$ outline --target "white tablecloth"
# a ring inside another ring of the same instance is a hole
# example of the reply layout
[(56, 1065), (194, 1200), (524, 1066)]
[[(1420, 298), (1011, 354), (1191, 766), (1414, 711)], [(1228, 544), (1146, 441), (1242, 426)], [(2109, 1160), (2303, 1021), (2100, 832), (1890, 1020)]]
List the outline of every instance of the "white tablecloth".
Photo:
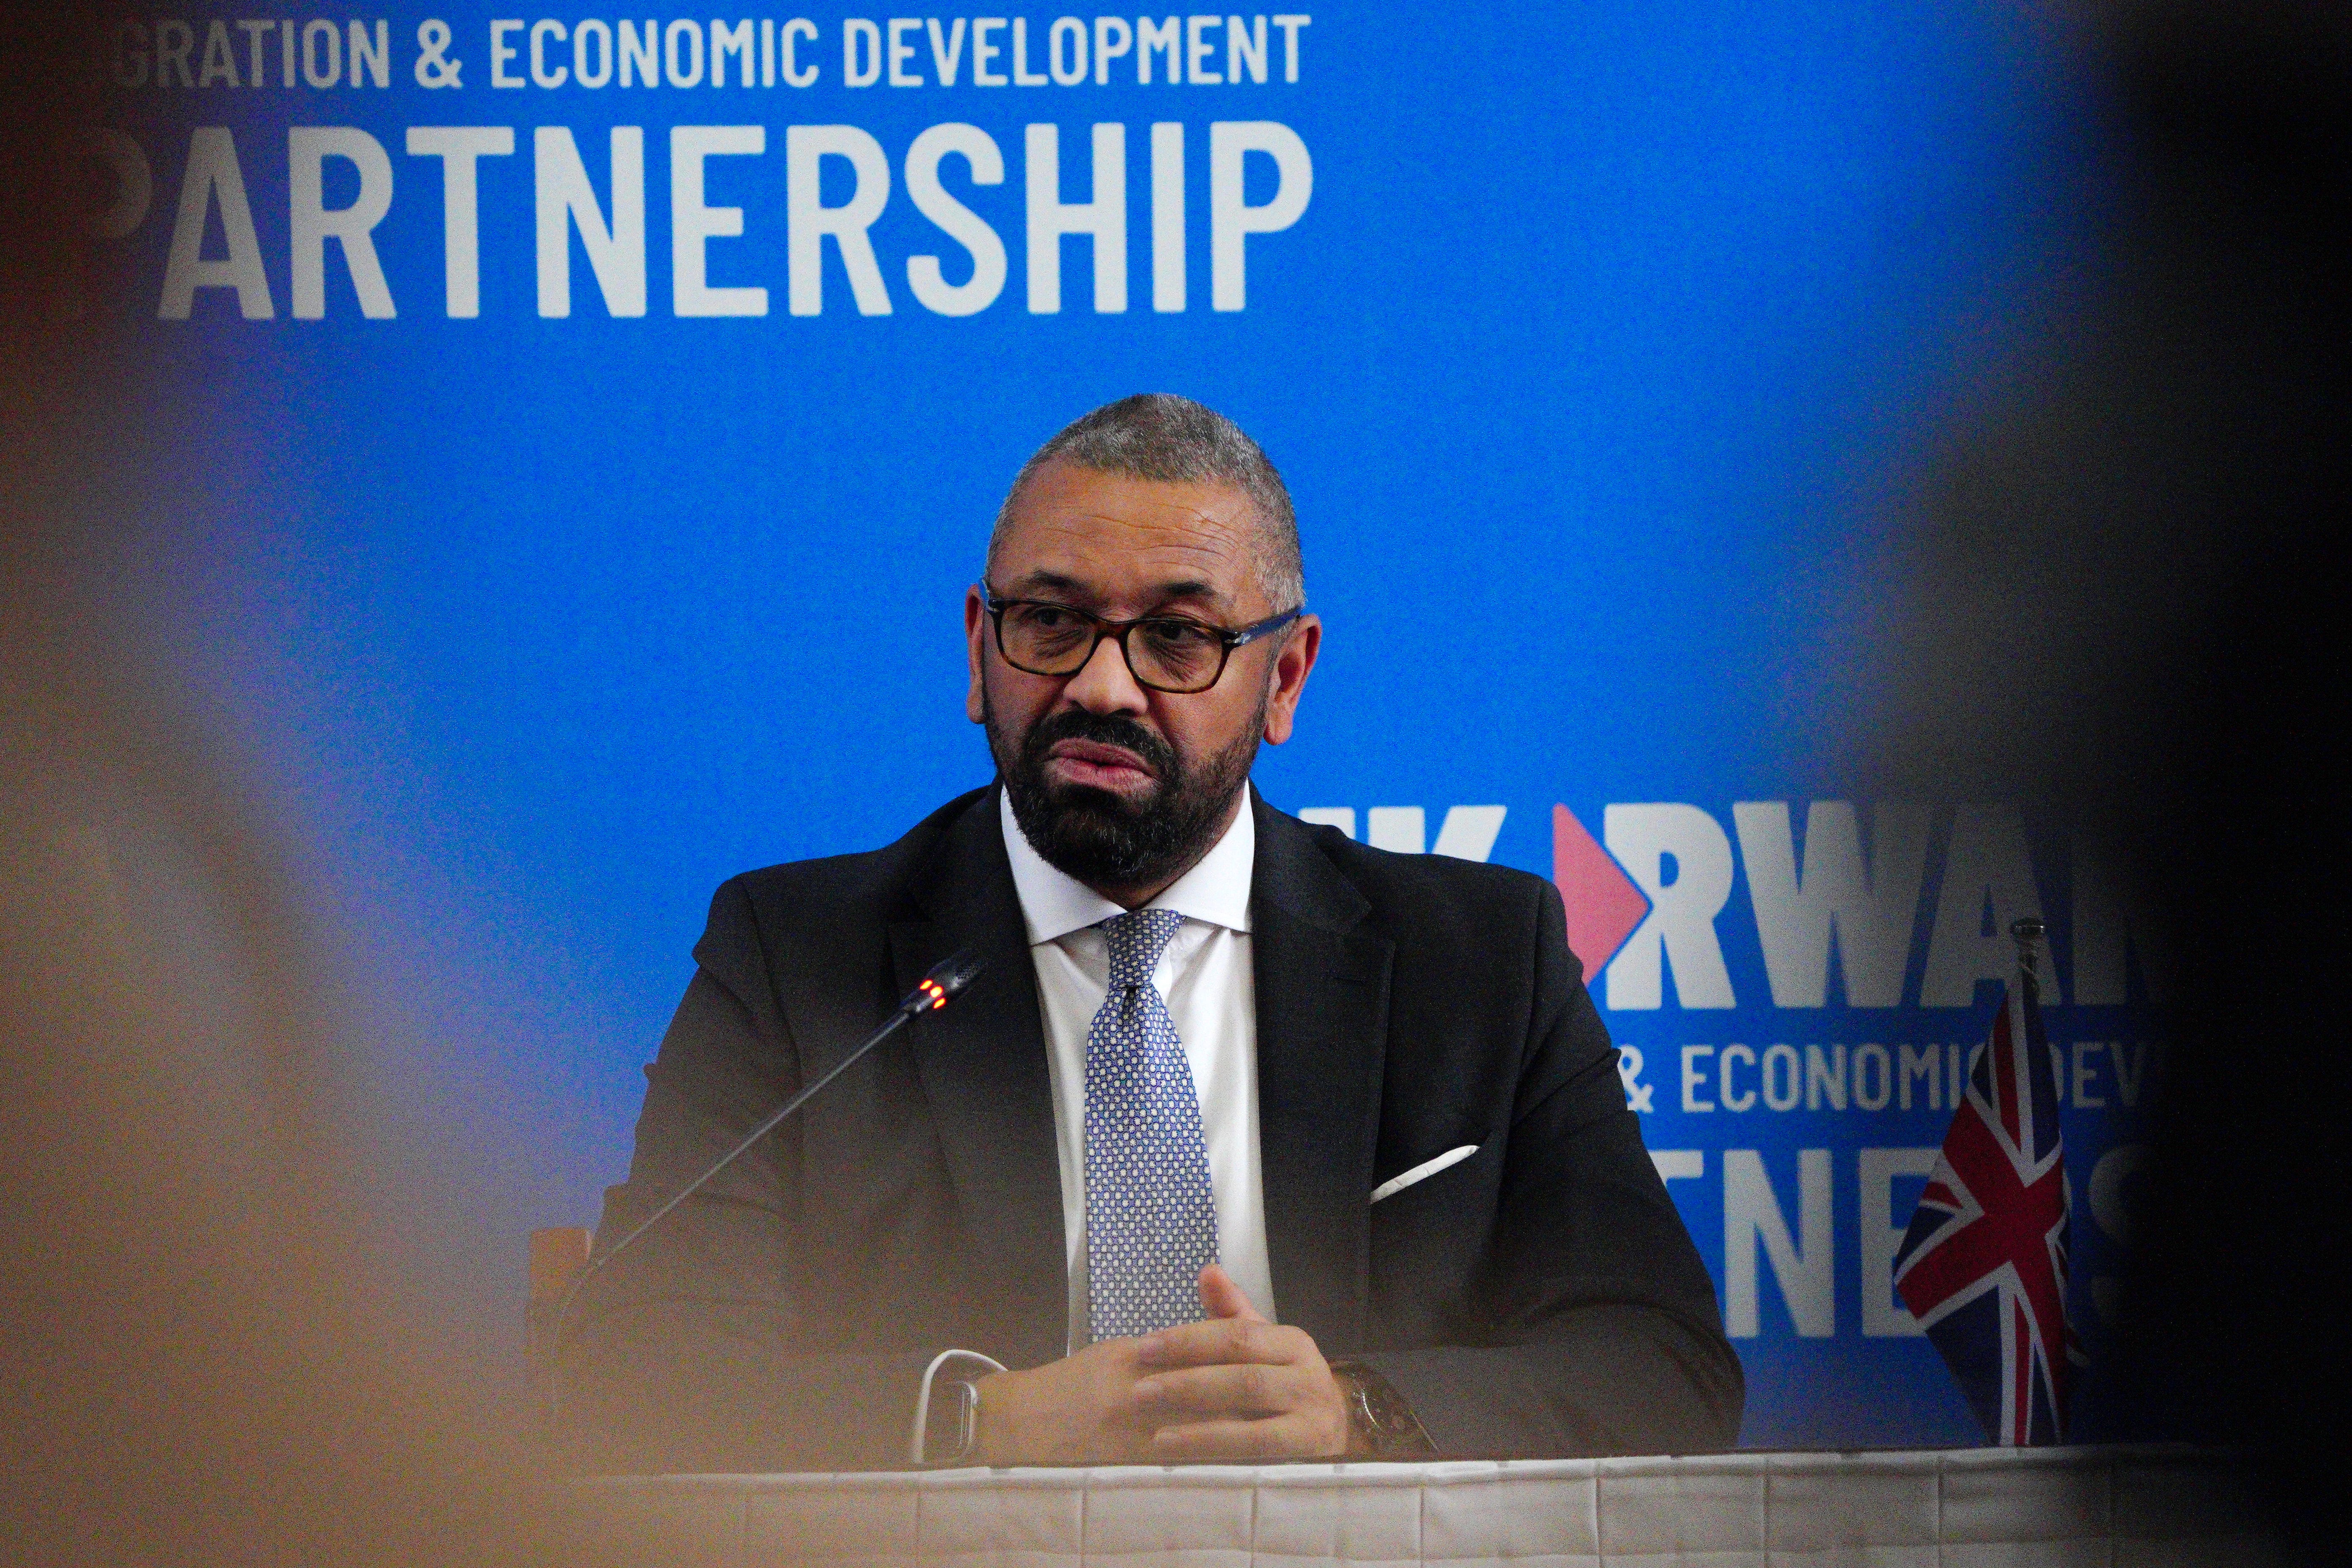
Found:
[(1317, 1563), (1477, 1568), (2120, 1568), (2274, 1563), (2232, 1479), (2212, 1458), (2173, 1448), (1761, 1454), (1601, 1460), (986, 1470), (842, 1475), (670, 1476), (587, 1480), (572, 1486), (577, 1561), (663, 1568), (743, 1568), (791, 1563), (841, 1568), (1305, 1568)]

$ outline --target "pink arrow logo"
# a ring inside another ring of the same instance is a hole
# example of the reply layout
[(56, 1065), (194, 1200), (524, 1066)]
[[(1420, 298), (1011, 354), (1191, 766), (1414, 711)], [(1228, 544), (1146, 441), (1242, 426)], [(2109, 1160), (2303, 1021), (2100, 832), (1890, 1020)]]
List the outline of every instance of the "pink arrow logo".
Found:
[(1556, 805), (1553, 813), (1553, 879), (1565, 905), (1569, 945), (1582, 963), (1587, 985), (1594, 984), (1604, 967), (1651, 910), (1650, 901), (1599, 841), (1594, 838), (1565, 805)]

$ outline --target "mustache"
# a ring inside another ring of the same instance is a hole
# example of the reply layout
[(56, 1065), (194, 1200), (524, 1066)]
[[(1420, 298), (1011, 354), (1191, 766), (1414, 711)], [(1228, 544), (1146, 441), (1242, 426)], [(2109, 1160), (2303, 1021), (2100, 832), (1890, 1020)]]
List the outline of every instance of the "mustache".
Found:
[(1119, 747), (1138, 756), (1163, 784), (1173, 783), (1181, 773), (1180, 758), (1167, 741), (1131, 718), (1115, 714), (1096, 714), (1082, 709), (1072, 709), (1050, 715), (1034, 724), (1023, 743), (1024, 763), (1034, 773), (1042, 769), (1047, 750), (1060, 742), (1071, 739)]

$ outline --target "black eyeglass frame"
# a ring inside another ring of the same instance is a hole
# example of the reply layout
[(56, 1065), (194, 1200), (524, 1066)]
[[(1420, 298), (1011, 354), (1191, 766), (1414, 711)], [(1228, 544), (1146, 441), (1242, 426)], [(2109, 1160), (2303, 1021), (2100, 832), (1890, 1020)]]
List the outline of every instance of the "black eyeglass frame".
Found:
[[(1173, 695), (1194, 695), (1215, 688), (1234, 650), (1281, 629), (1307, 613), (1304, 605), (1234, 631), (1187, 616), (1160, 614), (1118, 621), (1097, 616), (1057, 600), (998, 597), (984, 581), (978, 585), (993, 624), (998, 652), (1009, 666), (1024, 673), (1063, 679), (1085, 669), (1106, 637), (1116, 638), (1130, 675), (1144, 689)], [(1128, 637), (1137, 627), (1152, 623), (1175, 621), (1213, 635), (1222, 647), (1215, 672), (1202, 685), (1181, 688), (1169, 687), (1145, 678), (1135, 667)], [(1041, 670), (1018, 663), (1005, 647), (1003, 623), (1005, 611), (1023, 605), (1037, 605), (1072, 615), (1090, 624), (1095, 633), (1083, 658), (1066, 670)]]

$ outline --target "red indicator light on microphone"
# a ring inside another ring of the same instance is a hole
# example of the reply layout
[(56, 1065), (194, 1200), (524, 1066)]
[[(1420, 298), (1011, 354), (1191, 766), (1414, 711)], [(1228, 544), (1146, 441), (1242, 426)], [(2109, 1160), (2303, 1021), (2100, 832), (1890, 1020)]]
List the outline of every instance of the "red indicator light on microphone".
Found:
[(949, 998), (943, 987), (937, 982), (926, 977), (919, 984), (918, 989), (929, 1002), (929, 1010), (938, 1010), (945, 1005)]

